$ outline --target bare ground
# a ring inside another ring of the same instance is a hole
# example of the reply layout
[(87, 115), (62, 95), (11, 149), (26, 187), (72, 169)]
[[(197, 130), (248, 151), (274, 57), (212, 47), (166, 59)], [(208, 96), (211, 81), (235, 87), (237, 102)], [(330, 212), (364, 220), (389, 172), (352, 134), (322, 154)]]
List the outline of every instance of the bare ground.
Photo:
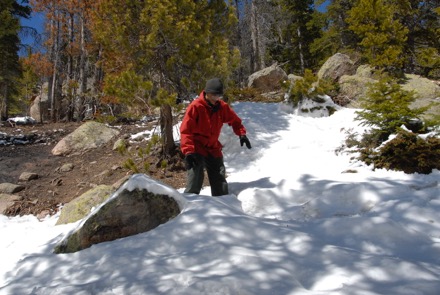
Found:
[[(124, 167), (124, 163), (128, 158), (134, 159), (138, 167), (143, 167), (143, 161), (134, 156), (136, 149), (146, 145), (145, 141), (131, 144), (129, 149), (133, 152), (123, 155), (113, 149), (114, 142), (119, 138), (127, 138), (132, 134), (143, 131), (149, 128), (133, 124), (122, 125), (120, 129), (121, 134), (116, 138), (104, 146), (78, 155), (62, 156), (53, 156), (51, 151), (58, 141), (79, 127), (81, 123), (47, 123), (43, 124), (29, 125), (12, 127), (7, 125), (0, 126), (0, 133), (11, 135), (31, 135), (38, 139), (34, 143), (2, 146), (0, 144), (0, 183), (11, 183), (23, 185), (26, 189), (14, 194), (20, 196), (20, 199), (7, 209), (6, 213), (11, 216), (18, 215), (33, 214), (40, 217), (50, 214), (55, 214), (61, 205), (69, 202), (93, 187), (101, 184), (112, 185), (128, 175), (135, 172)], [(160, 161), (157, 156), (150, 156), (145, 160), (150, 164), (149, 175), (176, 189), (185, 186), (186, 174), (180, 155), (178, 154), (171, 160), (173, 164), (164, 169), (157, 165)], [(24, 172), (38, 173), (38, 178), (30, 181), (19, 181), (19, 177)], [(60, 167), (68, 163), (73, 164), (73, 170), (66, 172), (60, 171)]]

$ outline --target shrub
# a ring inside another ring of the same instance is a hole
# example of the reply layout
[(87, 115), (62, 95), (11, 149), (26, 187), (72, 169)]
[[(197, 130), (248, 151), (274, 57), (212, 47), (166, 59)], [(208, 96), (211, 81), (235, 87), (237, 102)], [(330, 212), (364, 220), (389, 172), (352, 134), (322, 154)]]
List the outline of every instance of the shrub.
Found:
[(371, 160), (376, 168), (383, 168), (403, 171), (406, 173), (418, 173), (427, 174), (431, 173), (433, 169), (440, 169), (440, 139), (435, 137), (429, 137), (425, 140), (413, 133), (404, 130), (400, 130), (395, 138), (391, 140), (381, 147), (375, 157), (370, 157)]
[(416, 108), (410, 108), (411, 103), (416, 99), (414, 92), (405, 91), (395, 80), (385, 77), (375, 83), (370, 85), (366, 98), (361, 101), (361, 106), (364, 110), (357, 112), (356, 120), (360, 120), (362, 125), (372, 126), (372, 131), (381, 142), (385, 141), (391, 134), (396, 133), (398, 129), (403, 125), (407, 127), (411, 126), (411, 121), (415, 119), (419, 119), (423, 113), (427, 111), (430, 107)]
[(303, 99), (309, 98), (319, 103), (325, 102), (319, 97), (325, 94), (334, 92), (335, 84), (333, 84), (328, 80), (323, 79), (319, 80), (312, 72), (312, 71), (306, 68), (303, 79), (299, 79), (295, 81), (290, 90), (288, 99), (293, 105), (295, 108)]
[[(414, 93), (403, 90), (395, 80), (385, 77), (377, 83), (371, 85), (366, 99), (362, 101), (363, 111), (357, 112), (356, 120), (361, 120), (363, 125), (372, 126), (371, 130), (363, 135), (361, 140), (357, 142), (360, 154), (360, 160), (377, 168), (381, 168), (404, 171), (406, 173), (416, 173), (429, 174), (434, 169), (440, 169), (440, 139), (434, 136), (428, 137), (425, 141), (415, 133), (403, 130), (401, 125), (418, 132), (426, 132), (432, 126), (436, 126), (439, 121), (423, 122), (420, 118), (429, 108), (429, 106), (421, 108), (410, 108), (411, 103), (416, 99)], [(384, 144), (391, 134), (397, 134), (395, 138)], [(350, 141), (353, 145), (353, 140), (349, 137)]]

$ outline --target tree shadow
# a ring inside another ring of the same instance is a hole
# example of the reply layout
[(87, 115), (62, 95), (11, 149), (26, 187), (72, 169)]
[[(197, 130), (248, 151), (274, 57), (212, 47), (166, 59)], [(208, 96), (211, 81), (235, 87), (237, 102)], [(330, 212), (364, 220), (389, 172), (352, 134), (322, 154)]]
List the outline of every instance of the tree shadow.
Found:
[[(440, 287), (439, 272), (439, 249), (423, 235), (406, 230), (397, 222), (385, 217), (379, 210), (388, 210), (380, 204), (365, 212), (359, 212), (352, 208), (354, 215), (324, 215), (309, 221), (281, 220), (255, 217), (242, 212), (240, 200), (231, 195), (214, 198), (194, 195), (185, 196), (188, 200), (187, 206), (177, 217), (149, 232), (96, 245), (76, 253), (58, 255), (52, 254), (52, 250), (59, 237), (51, 239), (41, 252), (25, 255), (8, 274), (7, 284), (0, 288), (1, 294), (203, 294), (216, 293), (229, 294), (296, 294), (300, 293), (317, 294), (436, 294)], [(343, 183), (330, 180), (320, 180), (305, 174), (301, 179), (302, 187), (297, 190), (285, 191), (286, 194), (307, 194), (310, 204), (324, 194), (347, 192), (344, 200), (348, 201), (358, 193), (373, 190), (399, 208), (399, 196), (414, 182), (402, 183), (376, 178), (360, 183)], [(278, 186), (265, 178), (252, 182), (254, 189), (269, 192)], [(249, 186), (242, 183), (231, 183), (232, 191), (241, 192)], [(410, 249), (406, 252), (396, 243), (406, 243)], [(326, 209), (324, 203), (315, 202), (317, 207)], [(402, 239), (393, 236), (399, 228)], [(343, 204), (341, 200), (335, 199), (335, 203)]]

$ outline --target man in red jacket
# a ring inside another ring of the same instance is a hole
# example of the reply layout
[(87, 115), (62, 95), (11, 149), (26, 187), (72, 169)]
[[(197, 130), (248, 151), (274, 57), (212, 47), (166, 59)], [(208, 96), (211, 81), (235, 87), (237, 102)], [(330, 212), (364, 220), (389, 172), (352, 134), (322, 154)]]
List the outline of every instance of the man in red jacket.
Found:
[(223, 90), (223, 85), (220, 79), (215, 78), (207, 81), (204, 91), (188, 106), (180, 128), (181, 138), (181, 150), (185, 156), (185, 160), (187, 171), (187, 184), (184, 193), (190, 193), (199, 194), (203, 185), (204, 175), (204, 168), (206, 168), (211, 189), (212, 196), (228, 195), (228, 185), (225, 176), (225, 168), (223, 160), (222, 145), (219, 141), (220, 132), (224, 122), (232, 126), (234, 133), (239, 136), (241, 147), (244, 143), (249, 150), (251, 145), (246, 135), (246, 130), (242, 123), (242, 121), (228, 104), (222, 100)]

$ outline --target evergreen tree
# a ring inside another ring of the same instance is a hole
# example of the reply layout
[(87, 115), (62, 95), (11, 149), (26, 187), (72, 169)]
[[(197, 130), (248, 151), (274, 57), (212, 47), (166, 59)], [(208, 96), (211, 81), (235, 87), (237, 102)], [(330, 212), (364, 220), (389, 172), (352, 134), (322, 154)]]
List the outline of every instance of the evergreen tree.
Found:
[(278, 2), (282, 10), (282, 18), (287, 22), (281, 30), (278, 40), (272, 43), (269, 51), (273, 59), (281, 63), (286, 63), (285, 67), (287, 71), (293, 73), (304, 74), (306, 68), (315, 69), (318, 61), (318, 60), (311, 50), (311, 46), (314, 40), (320, 36), (321, 30), (319, 18), (315, 17), (317, 13), (314, 8), (314, 0), (279, 0)]
[[(230, 46), (227, 37), (236, 22), (235, 10), (222, 0), (201, 1), (183, 0), (146, 0), (141, 2), (133, 0), (101, 0), (97, 8), (93, 25), (94, 36), (103, 48), (103, 64), (106, 74), (104, 90), (108, 99), (114, 102), (131, 104), (142, 103), (145, 110), (153, 103), (161, 106), (162, 135), (164, 148), (163, 153), (167, 156), (173, 153), (174, 141), (172, 137), (171, 106), (177, 96), (182, 97), (201, 90), (207, 78), (215, 76), (222, 78), (227, 84), (229, 75), (238, 64), (238, 51)], [(136, 81), (133, 85), (130, 80)]]
[(416, 98), (415, 93), (403, 90), (401, 85), (397, 83), (394, 79), (384, 76), (377, 83), (370, 85), (367, 94), (367, 98), (361, 101), (362, 111), (357, 112), (356, 119), (362, 121), (362, 125), (372, 126), (371, 133), (376, 135), (381, 143), (387, 139), (389, 135), (396, 132), (403, 124), (408, 126), (411, 119), (420, 119), (422, 115), (426, 112), (429, 107), (413, 108), (409, 107)]
[[(20, 22), (19, 17), (29, 17), (31, 11), (29, 6), (19, 4), (14, 0), (2, 0), (0, 3), (0, 57), (0, 111), (1, 119), (4, 120), (8, 118), (9, 114), (9, 108), (12, 102), (13, 94), (17, 92), (16, 83), (17, 79), (20, 77), (21, 71), (18, 53), (20, 46), (20, 40), (18, 36), (20, 29)], [(26, 4), (28, 1), (22, 1), (22, 4)]]
[[(350, 53), (355, 49), (359, 39), (354, 32), (350, 30), (347, 21), (349, 11), (353, 8), (355, 1), (351, 0), (320, 0), (316, 3), (321, 6), (324, 2), (328, 2), (327, 8), (326, 10), (319, 19), (321, 23), (320, 27), (322, 28), (322, 36), (314, 40), (312, 47), (312, 52), (321, 52), (324, 59), (338, 52)], [(321, 59), (321, 64), (325, 61)]]
[(400, 21), (408, 30), (408, 38), (404, 48), (405, 68), (406, 72), (415, 73), (434, 78), (440, 78), (440, 0), (419, 1), (413, 0), (393, 0), (397, 8), (396, 14)]
[(361, 40), (358, 45), (366, 61), (373, 66), (381, 69), (385, 69), (392, 73), (400, 73), (403, 68), (403, 60), (402, 55), (407, 37), (408, 29), (403, 26), (394, 16), (394, 11), (396, 11), (396, 7), (384, 0), (358, 0), (357, 4), (349, 12), (349, 16), (347, 20), (349, 27)]

